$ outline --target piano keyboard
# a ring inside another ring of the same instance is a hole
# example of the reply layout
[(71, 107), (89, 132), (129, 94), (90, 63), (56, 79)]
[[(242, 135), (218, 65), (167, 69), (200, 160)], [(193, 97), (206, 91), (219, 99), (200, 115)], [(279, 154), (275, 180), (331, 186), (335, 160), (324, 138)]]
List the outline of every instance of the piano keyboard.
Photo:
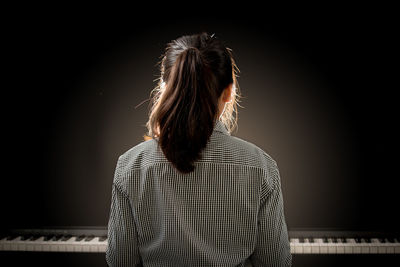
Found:
[(295, 238), (290, 238), (291, 253), (294, 254), (400, 254), (400, 242), (398, 239), (378, 238), (338, 238), (333, 237), (329, 238), (305, 238), (302, 240)]
[(0, 240), (0, 251), (38, 251), (49, 252), (90, 252), (103, 253), (106, 251), (107, 243), (107, 239), (104, 237), (85, 237), (67, 236), (55, 237), (51, 239), (48, 239), (47, 236), (24, 238), (23, 236), (19, 236), (13, 239), (3, 238), (5, 239)]
[(12, 230), (0, 237), (0, 251), (15, 251), (60, 252), (84, 252), (105, 253), (107, 246), (107, 229), (103, 227), (81, 228), (57, 229), (22, 229)]
[[(75, 230), (19, 230), (4, 236), (0, 237), (0, 251), (15, 251), (60, 252), (82, 252), (105, 253), (107, 246), (107, 230), (104, 228), (95, 230)], [(370, 234), (360, 238), (360, 234), (351, 234), (347, 237), (338, 237), (343, 236), (343, 232), (337, 232), (289, 231), (291, 252), (293, 254), (400, 254), (400, 238), (368, 237), (372, 235)]]

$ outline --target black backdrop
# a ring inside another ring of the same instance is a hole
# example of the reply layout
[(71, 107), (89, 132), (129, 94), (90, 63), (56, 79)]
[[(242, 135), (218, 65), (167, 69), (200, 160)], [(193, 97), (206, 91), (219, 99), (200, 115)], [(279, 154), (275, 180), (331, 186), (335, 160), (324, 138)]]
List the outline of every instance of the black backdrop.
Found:
[(6, 45), (3, 51), (2, 115), (3, 119), (3, 166), (1, 202), (3, 228), (19, 228), (77, 226), (105, 226), (108, 221), (112, 179), (118, 156), (141, 141), (147, 117), (148, 97), (158, 73), (157, 63), (166, 43), (182, 35), (207, 31), (224, 40), (233, 49), (240, 71), (239, 83), (243, 97), (239, 111), (239, 128), (233, 135), (255, 143), (279, 162), (288, 228), (338, 228), (350, 230), (398, 230), (398, 160), (397, 100), (395, 92), (398, 88), (398, 62), (395, 57), (394, 19), (388, 10), (358, 8), (333, 10), (325, 8), (316, 12), (275, 15), (273, 10), (266, 11), (255, 8), (249, 14), (210, 12), (201, 14), (149, 12), (144, 17), (140, 8), (132, 9), (130, 13), (92, 16), (95, 12), (78, 14), (53, 12), (18, 13), (4, 23), (3, 41)]

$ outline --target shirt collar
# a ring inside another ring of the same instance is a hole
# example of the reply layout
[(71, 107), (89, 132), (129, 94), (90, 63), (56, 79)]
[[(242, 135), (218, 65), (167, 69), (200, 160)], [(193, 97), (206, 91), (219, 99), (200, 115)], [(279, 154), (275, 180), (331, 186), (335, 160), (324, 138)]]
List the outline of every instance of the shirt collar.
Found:
[(214, 131), (221, 132), (225, 134), (230, 135), (230, 134), (225, 125), (222, 121), (218, 120), (217, 119), (214, 127)]

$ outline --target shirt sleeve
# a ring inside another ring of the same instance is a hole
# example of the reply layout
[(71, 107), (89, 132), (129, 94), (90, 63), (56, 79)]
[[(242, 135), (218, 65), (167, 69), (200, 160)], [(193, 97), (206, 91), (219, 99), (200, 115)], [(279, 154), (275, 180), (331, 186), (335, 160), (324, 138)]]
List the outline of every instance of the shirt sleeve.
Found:
[(108, 225), (108, 246), (106, 252), (106, 261), (109, 266), (142, 266), (140, 255), (137, 243), (137, 232), (129, 197), (113, 182), (112, 191), (112, 196), (110, 214)]
[(292, 266), (292, 256), (290, 250), (290, 245), (284, 213), (284, 209), (279, 172), (276, 165), (271, 172), (272, 176), (270, 180), (271, 186), (267, 186), (267, 181), (265, 181), (261, 189), (261, 196), (258, 220), (258, 228), (256, 246), (251, 258), (250, 258), (254, 266)]

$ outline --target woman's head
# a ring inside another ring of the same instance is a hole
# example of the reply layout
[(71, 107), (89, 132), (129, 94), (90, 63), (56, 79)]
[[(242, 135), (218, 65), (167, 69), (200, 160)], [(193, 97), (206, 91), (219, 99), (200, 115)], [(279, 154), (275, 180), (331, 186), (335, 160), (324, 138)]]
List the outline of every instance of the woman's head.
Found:
[[(239, 93), (236, 78), (237, 69), (230, 49), (225, 46), (222, 41), (205, 33), (193, 35), (183, 36), (168, 44), (161, 62), (161, 75), (158, 85), (152, 92), (152, 104), (149, 119), (147, 123), (148, 135), (153, 138), (157, 138), (160, 146), (165, 156), (180, 172), (185, 173), (191, 172), (194, 168), (193, 163), (200, 158), (200, 153), (207, 143), (212, 133), (216, 120), (220, 119), (231, 133), (237, 122), (237, 104)], [(231, 94), (227, 97), (227, 93)]]

